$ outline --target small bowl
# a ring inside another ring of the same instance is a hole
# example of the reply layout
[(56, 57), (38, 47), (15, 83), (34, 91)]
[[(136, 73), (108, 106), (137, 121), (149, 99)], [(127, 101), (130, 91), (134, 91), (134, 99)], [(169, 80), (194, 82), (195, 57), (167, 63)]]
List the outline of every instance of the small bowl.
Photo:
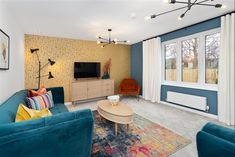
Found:
[(119, 95), (112, 95), (114, 96), (109, 96), (107, 97), (112, 106), (114, 106), (118, 105), (118, 104), (120, 97)]

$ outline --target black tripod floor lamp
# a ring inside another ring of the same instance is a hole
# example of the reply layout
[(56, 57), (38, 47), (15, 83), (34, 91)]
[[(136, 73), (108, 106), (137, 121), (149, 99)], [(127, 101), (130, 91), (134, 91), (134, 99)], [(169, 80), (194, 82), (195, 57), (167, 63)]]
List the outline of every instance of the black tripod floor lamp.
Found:
[(43, 77), (47, 77), (48, 75), (48, 79), (50, 79), (54, 78), (54, 77), (50, 71), (49, 73), (45, 75), (41, 75), (41, 70), (46, 67), (46, 66), (51, 65), (51, 66), (55, 64), (55, 61), (53, 61), (50, 59), (48, 59), (48, 62), (46, 64), (42, 65), (41, 66), (41, 62), (40, 60), (37, 52), (40, 50), (37, 48), (33, 49), (30, 49), (30, 51), (32, 54), (35, 53), (37, 57), (38, 65), (38, 74), (36, 78), (38, 79), (38, 90), (40, 87), (40, 79)]

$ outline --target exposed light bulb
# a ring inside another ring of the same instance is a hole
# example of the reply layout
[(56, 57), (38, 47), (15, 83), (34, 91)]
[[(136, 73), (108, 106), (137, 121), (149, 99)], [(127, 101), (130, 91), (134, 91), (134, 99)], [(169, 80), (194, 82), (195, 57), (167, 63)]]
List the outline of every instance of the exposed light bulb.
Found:
[(97, 44), (100, 44), (101, 42), (102, 41), (97, 41)]
[(222, 8), (222, 4), (215, 4), (215, 8)]
[(221, 5), (223, 6), (220, 8), (225, 9), (228, 7), (226, 5)]
[(125, 41), (128, 43), (130, 43), (130, 40)]
[(178, 20), (182, 20), (185, 15), (186, 14), (181, 14), (178, 18)]
[(104, 45), (102, 45), (101, 48), (104, 48)]
[(151, 18), (151, 16), (147, 16), (146, 15), (145, 20), (150, 20)]
[(114, 41), (116, 42), (117, 40), (115, 37)]
[(168, 0), (168, 3), (173, 4), (177, 3), (176, 2), (176, 0)]
[(131, 13), (130, 16), (131, 19), (135, 19), (136, 18), (136, 14), (135, 13)]
[(99, 37), (97, 34), (96, 36), (97, 40)]

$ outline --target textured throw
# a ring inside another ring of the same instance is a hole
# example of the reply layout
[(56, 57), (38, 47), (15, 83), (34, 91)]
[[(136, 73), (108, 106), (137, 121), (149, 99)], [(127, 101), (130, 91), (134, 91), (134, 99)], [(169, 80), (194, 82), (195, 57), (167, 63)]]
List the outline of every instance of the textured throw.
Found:
[(54, 104), (52, 97), (52, 94), (50, 90), (49, 92), (48, 92), (45, 94), (44, 94), (37, 96), (29, 98), (27, 98), (27, 106), (32, 109), (39, 110), (41, 110), (45, 108), (51, 108), (55, 105)]
[(114, 128), (114, 123), (110, 122), (111, 121), (106, 120), (99, 115), (97, 111), (94, 111), (95, 127), (95, 134), (93, 138), (93, 148), (92, 157), (166, 157), (182, 148), (192, 142), (188, 139), (183, 137), (165, 128), (142, 117), (134, 113), (134, 120), (133, 124), (131, 124), (128, 132), (126, 132), (126, 125), (119, 125), (118, 135), (115, 137)]

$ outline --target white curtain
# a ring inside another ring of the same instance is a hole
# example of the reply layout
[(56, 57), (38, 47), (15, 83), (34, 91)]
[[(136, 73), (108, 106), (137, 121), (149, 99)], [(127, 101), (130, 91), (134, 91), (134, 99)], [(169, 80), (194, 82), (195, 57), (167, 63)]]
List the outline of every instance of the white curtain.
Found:
[(161, 41), (159, 37), (157, 38), (156, 38), (149, 40), (143, 42), (143, 98), (152, 102), (160, 102), (161, 74)]
[(235, 29), (234, 20), (234, 13), (230, 14), (221, 17), (221, 45), (219, 61), (219, 66), (218, 87), (218, 116), (219, 120), (229, 125), (234, 125), (235, 118), (234, 114), (235, 110), (234, 106), (234, 99), (235, 95), (234, 90), (235, 86), (234, 81), (234, 75), (235, 71), (234, 67), (235, 55), (234, 56), (235, 51), (234, 44), (235, 44), (234, 35), (234, 27)]

